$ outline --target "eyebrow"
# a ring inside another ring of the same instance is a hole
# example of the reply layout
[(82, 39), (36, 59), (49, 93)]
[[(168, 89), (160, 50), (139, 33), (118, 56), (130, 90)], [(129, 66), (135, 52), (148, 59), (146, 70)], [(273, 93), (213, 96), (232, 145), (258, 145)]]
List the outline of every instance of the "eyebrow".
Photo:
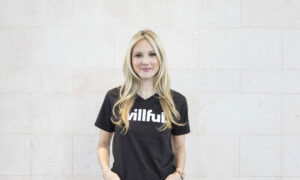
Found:
[[(134, 53), (141, 53), (143, 52), (136, 50), (138, 51), (134, 51)], [(148, 52), (155, 52), (155, 50), (151, 50)]]

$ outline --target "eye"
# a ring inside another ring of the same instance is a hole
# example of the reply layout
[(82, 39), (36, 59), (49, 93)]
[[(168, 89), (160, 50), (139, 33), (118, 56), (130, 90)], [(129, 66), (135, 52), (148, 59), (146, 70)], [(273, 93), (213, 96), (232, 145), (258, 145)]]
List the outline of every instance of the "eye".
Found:
[(155, 53), (151, 53), (150, 56), (156, 56), (156, 54)]
[(141, 57), (141, 54), (136, 54), (135, 57)]

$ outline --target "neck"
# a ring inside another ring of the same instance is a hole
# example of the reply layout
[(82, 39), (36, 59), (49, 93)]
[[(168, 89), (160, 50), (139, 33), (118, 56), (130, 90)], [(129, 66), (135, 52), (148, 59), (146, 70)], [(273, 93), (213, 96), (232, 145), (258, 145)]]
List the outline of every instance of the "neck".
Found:
[(143, 80), (142, 82), (141, 89), (139, 93), (139, 94), (144, 95), (150, 95), (155, 93), (156, 91), (153, 86), (153, 79), (146, 79), (148, 80)]

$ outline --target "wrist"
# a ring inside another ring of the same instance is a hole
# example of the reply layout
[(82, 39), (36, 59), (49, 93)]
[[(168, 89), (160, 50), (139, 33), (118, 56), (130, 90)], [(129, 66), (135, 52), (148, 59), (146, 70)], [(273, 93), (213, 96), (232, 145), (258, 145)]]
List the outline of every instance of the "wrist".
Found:
[(105, 174), (109, 173), (111, 170), (110, 168), (104, 168), (103, 170), (102, 168), (102, 173)]
[(176, 173), (180, 176), (182, 180), (184, 179), (184, 175), (185, 175), (182, 169), (178, 168), (176, 168), (175, 173)]
[(178, 172), (177, 173), (176, 171), (172, 173), (178, 178), (175, 179), (180, 178), (178, 179), (183, 180), (181, 176)]

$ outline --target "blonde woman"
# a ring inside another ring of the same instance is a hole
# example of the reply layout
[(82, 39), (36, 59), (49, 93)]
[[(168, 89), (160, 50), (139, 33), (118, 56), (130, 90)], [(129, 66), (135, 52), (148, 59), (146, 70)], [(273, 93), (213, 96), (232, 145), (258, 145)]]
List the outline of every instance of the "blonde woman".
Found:
[[(123, 66), (123, 71), (125, 78), (124, 83), (107, 91), (97, 118), (95, 124), (100, 130), (100, 135), (97, 152), (102, 174), (105, 180), (180, 180), (184, 178), (184, 170), (186, 154), (185, 145), (185, 134), (190, 132), (187, 101), (184, 95), (170, 88), (170, 80), (167, 67), (165, 53), (160, 40), (154, 32), (148, 29), (137, 32), (131, 39), (128, 50), (126, 54)], [(112, 168), (109, 167), (110, 151), (110, 147), (112, 136), (113, 135), (112, 151), (114, 159)]]

